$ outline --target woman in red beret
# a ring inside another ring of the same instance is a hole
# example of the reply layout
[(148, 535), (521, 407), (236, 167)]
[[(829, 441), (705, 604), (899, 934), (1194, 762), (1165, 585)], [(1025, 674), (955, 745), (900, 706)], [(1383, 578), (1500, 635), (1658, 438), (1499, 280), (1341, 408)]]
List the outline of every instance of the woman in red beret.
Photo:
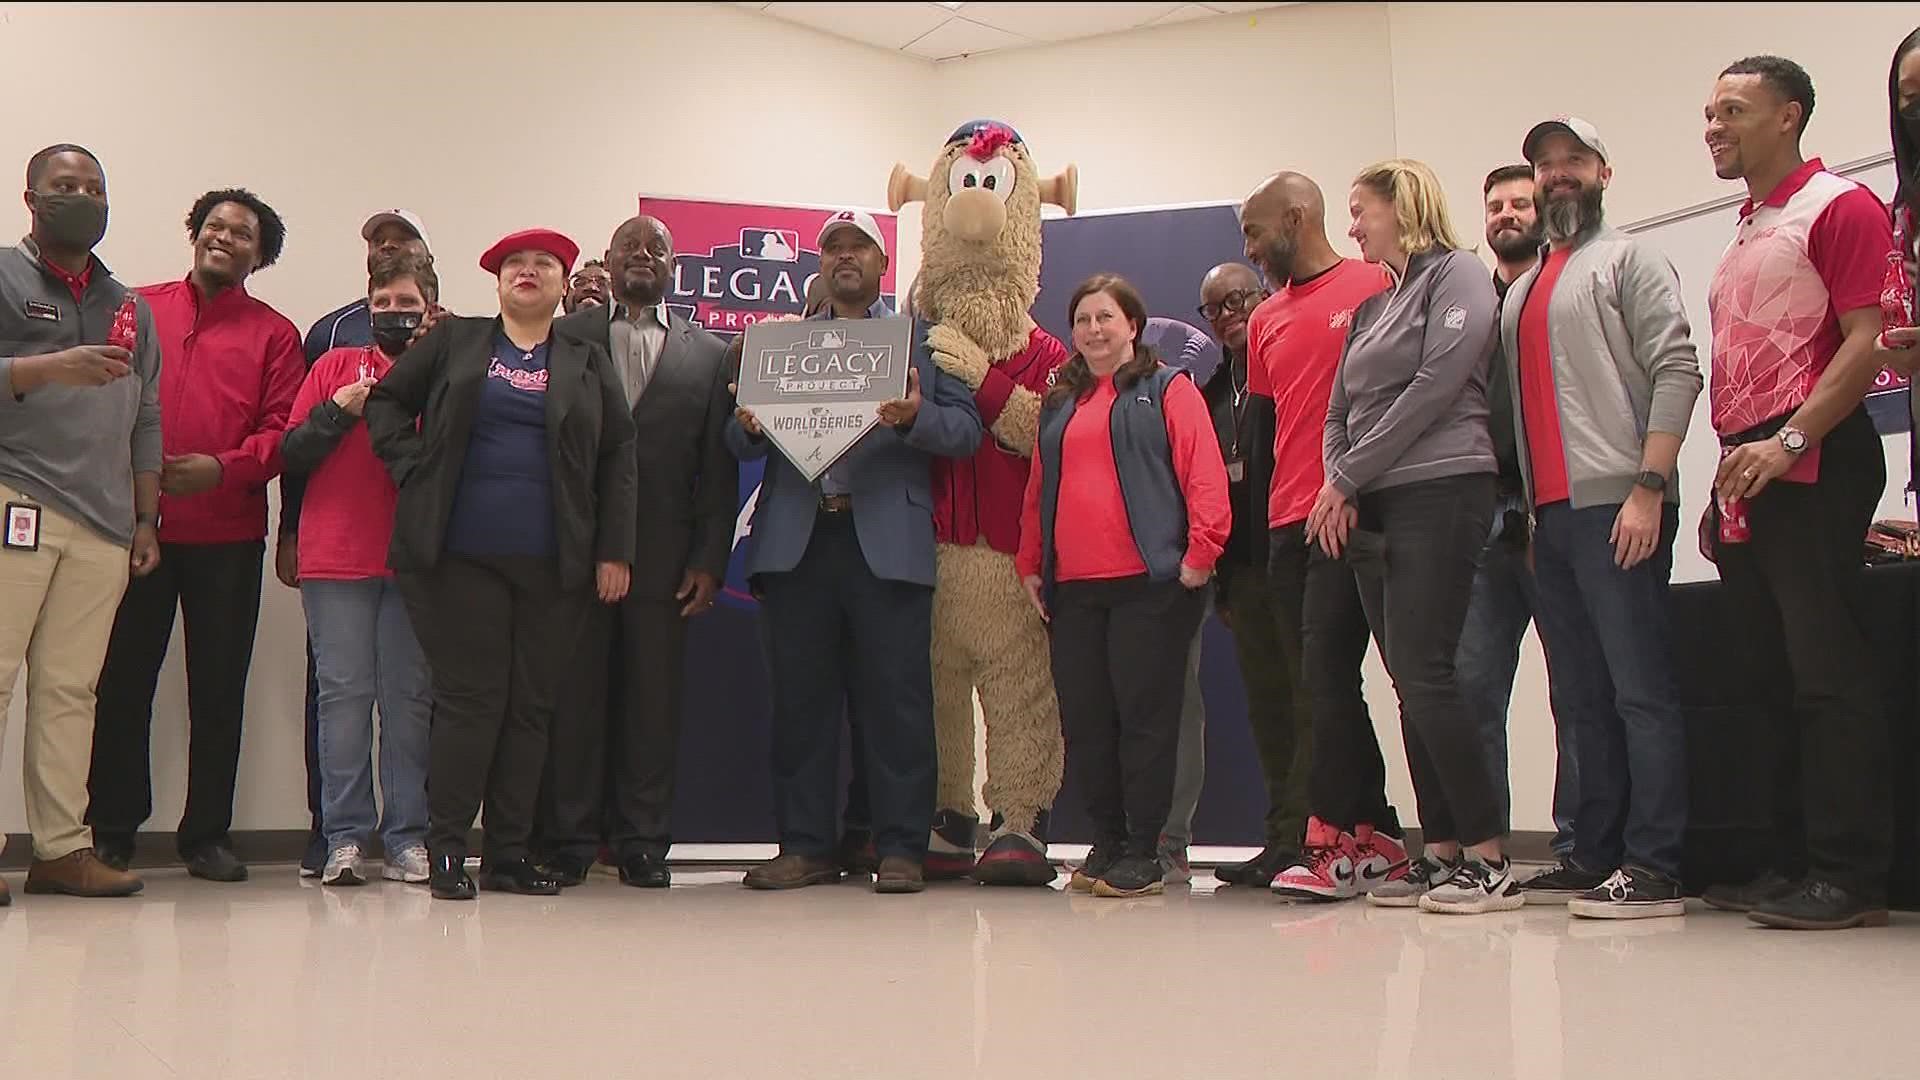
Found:
[(497, 277), (500, 315), (494, 318), (445, 317), (396, 363), (369, 395), (364, 414), (372, 444), (399, 488), (389, 559), (432, 672), (435, 703), (428, 764), (430, 884), (437, 899), (473, 899), (477, 885), (464, 871), (468, 832), (485, 801), (482, 883), (486, 889), (551, 896), (561, 887), (532, 863), (528, 846), (557, 689), (590, 603), (616, 603), (627, 593), (637, 520), (635, 432), (620, 379), (602, 344), (555, 331), (554, 316), (578, 251), (574, 242), (550, 230), (529, 230), (505, 236), (480, 258), (481, 267)]

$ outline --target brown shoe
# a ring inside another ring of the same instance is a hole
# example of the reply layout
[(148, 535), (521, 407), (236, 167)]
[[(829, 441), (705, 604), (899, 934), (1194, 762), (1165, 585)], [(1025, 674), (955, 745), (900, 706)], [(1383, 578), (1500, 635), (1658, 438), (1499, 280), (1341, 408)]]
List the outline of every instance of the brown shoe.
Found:
[(0, 878), (0, 907), (5, 907), (11, 905), (11, 894), (4, 880)]
[(906, 894), (923, 892), (926, 887), (922, 862), (905, 856), (888, 856), (881, 860), (875, 877), (874, 892), (878, 894)]
[(841, 879), (842, 871), (836, 859), (788, 854), (782, 854), (774, 859), (756, 866), (747, 873), (744, 880), (746, 887), (759, 890), (784, 890), (837, 882)]
[(92, 847), (80, 849), (58, 859), (44, 861), (36, 860), (32, 863), (26, 880), (25, 891), (31, 894), (63, 894), (82, 897), (108, 897), (129, 896), (142, 891), (145, 882), (130, 872), (115, 869), (100, 859)]

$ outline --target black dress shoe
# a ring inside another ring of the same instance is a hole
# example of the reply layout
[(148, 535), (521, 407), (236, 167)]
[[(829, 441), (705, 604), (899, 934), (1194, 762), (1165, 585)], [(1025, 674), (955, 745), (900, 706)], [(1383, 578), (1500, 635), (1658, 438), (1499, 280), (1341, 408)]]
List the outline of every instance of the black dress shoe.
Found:
[(116, 838), (106, 838), (96, 832), (94, 843), (95, 851), (100, 860), (116, 870), (127, 871), (130, 866), (134, 850), (133, 844), (129, 841)]
[(562, 887), (560, 882), (540, 869), (529, 858), (523, 858), (492, 864), (482, 864), (481, 885), (485, 890), (529, 895), (558, 895)]
[(191, 876), (211, 881), (226, 883), (245, 882), (248, 878), (248, 867), (240, 861), (232, 850), (224, 845), (214, 844), (202, 848), (187, 857), (187, 869)]
[(465, 872), (463, 856), (435, 855), (433, 859), (429, 875), (430, 891), (433, 898), (447, 900), (474, 900), (478, 894), (474, 880)]
[(1797, 930), (1834, 930), (1861, 927), (1880, 927), (1889, 925), (1889, 914), (1885, 903), (1847, 890), (1817, 877), (1810, 877), (1794, 891), (1757, 902), (1748, 914), (1750, 920), (1767, 927)]
[(582, 885), (590, 872), (595, 861), (592, 857), (563, 852), (540, 861), (539, 868), (563, 888), (572, 888)]
[(650, 852), (643, 852), (621, 860), (619, 867), (619, 877), (624, 885), (642, 888), (668, 888), (671, 884), (671, 871), (664, 857)]

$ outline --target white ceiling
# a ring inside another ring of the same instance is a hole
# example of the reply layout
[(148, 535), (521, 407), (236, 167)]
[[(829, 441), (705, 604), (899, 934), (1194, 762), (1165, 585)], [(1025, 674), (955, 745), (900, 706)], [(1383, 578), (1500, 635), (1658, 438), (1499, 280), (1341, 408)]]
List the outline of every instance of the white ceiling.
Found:
[(1040, 2), (975, 2), (953, 3), (911, 2), (834, 3), (818, 2), (738, 2), (736, 6), (866, 44), (937, 61), (1044, 43), (1059, 42), (1152, 26), (1292, 5), (1284, 3), (1209, 3), (1148, 2), (1070, 3)]

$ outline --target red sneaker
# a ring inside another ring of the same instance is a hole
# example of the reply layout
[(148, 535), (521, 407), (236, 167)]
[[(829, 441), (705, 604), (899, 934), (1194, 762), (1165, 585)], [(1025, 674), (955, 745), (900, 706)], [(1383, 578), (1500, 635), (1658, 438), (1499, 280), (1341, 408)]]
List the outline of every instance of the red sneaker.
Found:
[(1302, 860), (1278, 874), (1272, 881), (1271, 888), (1275, 894), (1288, 898), (1326, 901), (1350, 899), (1361, 895), (1357, 868), (1360, 856), (1354, 837), (1314, 817), (1309, 819)]

